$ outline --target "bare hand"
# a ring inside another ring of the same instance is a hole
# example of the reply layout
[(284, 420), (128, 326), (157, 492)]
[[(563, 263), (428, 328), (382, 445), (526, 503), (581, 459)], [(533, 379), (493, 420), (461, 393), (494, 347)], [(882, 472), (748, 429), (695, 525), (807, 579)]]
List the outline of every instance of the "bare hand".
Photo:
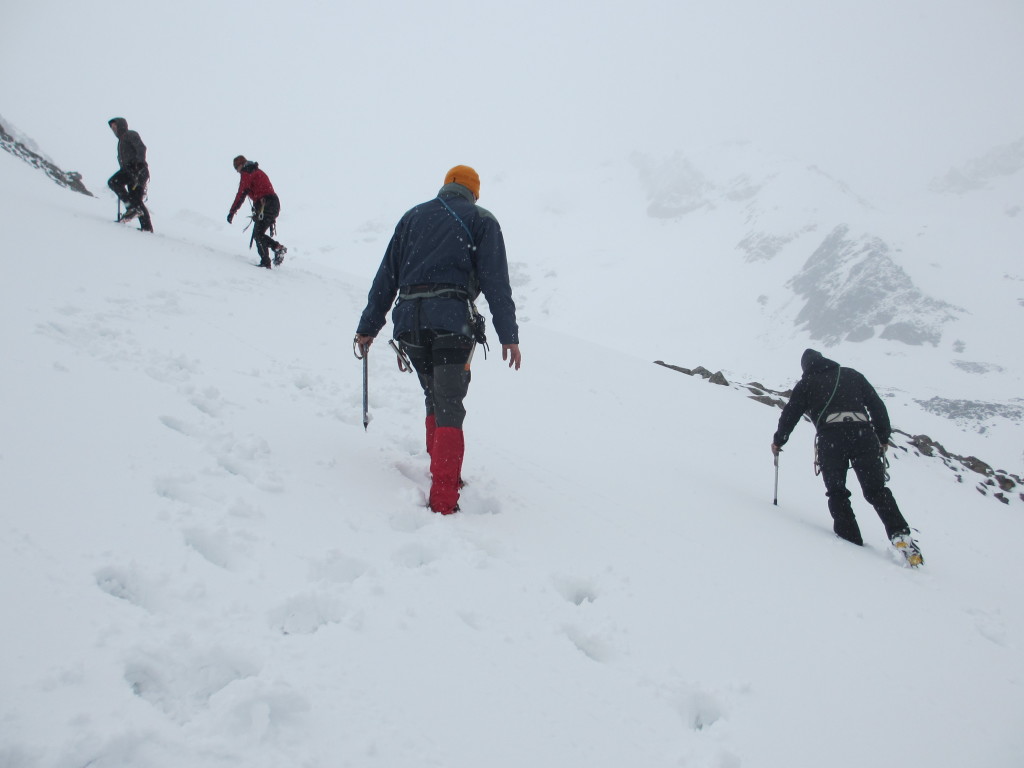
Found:
[(772, 442), (771, 449), (773, 455), (778, 456), (782, 450), (781, 447), (773, 443)]
[(502, 360), (507, 360), (510, 368), (515, 368), (515, 370), (519, 370), (521, 365), (521, 355), (518, 344), (502, 344)]

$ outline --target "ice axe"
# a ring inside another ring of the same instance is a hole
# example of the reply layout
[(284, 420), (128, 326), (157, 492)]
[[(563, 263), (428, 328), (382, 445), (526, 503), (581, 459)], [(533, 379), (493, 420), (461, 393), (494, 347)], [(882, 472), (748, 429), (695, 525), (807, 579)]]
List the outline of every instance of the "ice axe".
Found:
[(779, 453), (774, 453), (774, 467), (775, 469), (773, 505), (778, 506), (778, 492), (779, 470)]
[(367, 430), (370, 419), (368, 409), (368, 359), (369, 345), (363, 346), (359, 344), (358, 339), (354, 339), (353, 344), (353, 350), (354, 356), (362, 361), (362, 393), (363, 421), (364, 431)]

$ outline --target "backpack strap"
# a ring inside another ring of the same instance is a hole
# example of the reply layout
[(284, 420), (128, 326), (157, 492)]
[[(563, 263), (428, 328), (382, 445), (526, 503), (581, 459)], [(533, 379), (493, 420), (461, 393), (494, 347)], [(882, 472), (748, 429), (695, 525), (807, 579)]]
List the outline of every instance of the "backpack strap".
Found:
[(477, 248), (472, 232), (463, 220), (439, 194), (437, 199), (458, 223), (466, 233), (469, 241), (470, 258), (473, 268), (470, 278), (469, 294), (466, 298), (469, 315), (469, 324), (475, 341), (484, 347), (485, 357), (489, 348), (486, 338), (485, 321), (475, 305), (475, 298), (479, 295), (480, 291), (476, 270), (476, 262), (475, 255)]
[(444, 199), (439, 196), (437, 198), (447, 210), (455, 219), (466, 233), (469, 238), (470, 246), (471, 251), (475, 252), (477, 249), (472, 233), (461, 217), (451, 208)]
[(837, 373), (836, 382), (831, 394), (820, 412), (818, 417), (815, 422), (816, 431), (820, 426), (821, 420), (827, 411), (830, 404), (838, 388), (841, 371), (841, 366), (837, 366)]

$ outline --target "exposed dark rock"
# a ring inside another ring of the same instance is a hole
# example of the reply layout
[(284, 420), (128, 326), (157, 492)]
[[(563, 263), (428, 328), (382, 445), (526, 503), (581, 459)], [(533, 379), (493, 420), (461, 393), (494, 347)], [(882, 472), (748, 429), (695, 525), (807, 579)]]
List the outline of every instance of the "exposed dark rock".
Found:
[(981, 401), (956, 400), (937, 397), (933, 397), (927, 400), (916, 400), (917, 404), (929, 412), (952, 420), (964, 427), (973, 427), (980, 431), (985, 431), (985, 422), (995, 419), (1003, 419), (1018, 423), (1024, 422), (1024, 406), (1007, 403), (997, 403)]
[(685, 374), (688, 375), (692, 375), (695, 373), (692, 370), (669, 364), (659, 360), (655, 361), (655, 364), (660, 365)]
[(725, 386), (729, 386), (729, 382), (720, 370), (709, 377), (709, 382), (715, 384)]
[(815, 230), (816, 225), (808, 225), (794, 233), (782, 235), (763, 232), (751, 232), (738, 242), (737, 247), (746, 253), (746, 258), (748, 262), (771, 260), (788, 245), (802, 235)]
[(954, 360), (952, 365), (966, 372), (976, 374), (985, 374), (993, 372), (1000, 373), (1006, 371), (1003, 367), (996, 364)]
[(77, 172), (65, 172), (47, 159), (25, 146), (23, 142), (16, 139), (0, 122), (0, 147), (42, 171), (57, 184), (76, 192), (89, 196), (93, 196), (81, 180), (81, 174)]

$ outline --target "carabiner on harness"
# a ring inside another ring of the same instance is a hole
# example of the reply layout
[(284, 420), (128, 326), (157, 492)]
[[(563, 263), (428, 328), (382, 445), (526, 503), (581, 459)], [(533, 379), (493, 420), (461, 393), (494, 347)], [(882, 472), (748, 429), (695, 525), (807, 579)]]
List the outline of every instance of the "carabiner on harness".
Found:
[(405, 352), (395, 340), (389, 340), (389, 344), (396, 353), (397, 363), (398, 367), (401, 372), (412, 372), (413, 367), (409, 358)]

